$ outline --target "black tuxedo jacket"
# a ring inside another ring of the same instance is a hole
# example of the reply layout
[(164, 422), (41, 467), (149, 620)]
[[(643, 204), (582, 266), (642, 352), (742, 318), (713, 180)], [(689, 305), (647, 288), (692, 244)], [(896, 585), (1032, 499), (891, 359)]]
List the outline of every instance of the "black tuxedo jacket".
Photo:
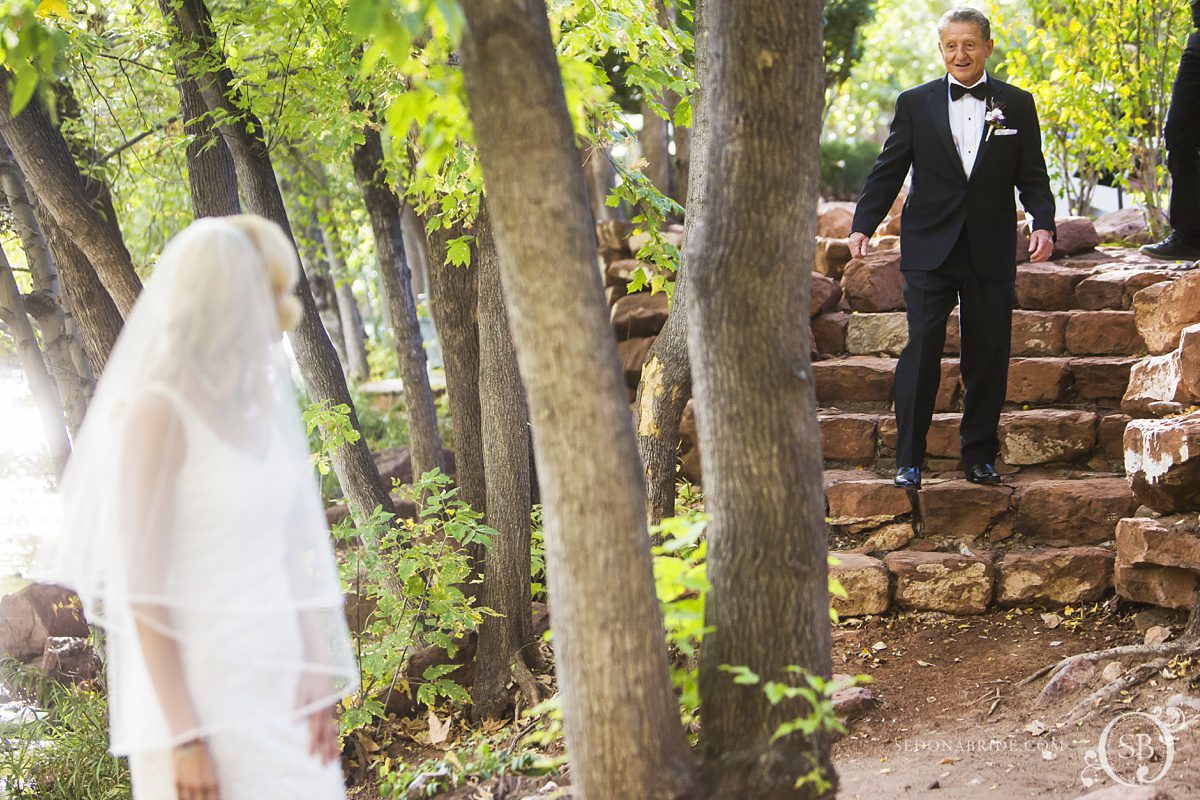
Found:
[(889, 137), (868, 178), (857, 207), (852, 230), (872, 236), (895, 199), (911, 166), (913, 173), (909, 195), (903, 209), (901, 232), (901, 270), (934, 270), (943, 264), (966, 226), (972, 262), (980, 278), (1014, 280), (1016, 268), (1016, 210), (1013, 187), (1019, 190), (1022, 205), (1033, 217), (1033, 228), (1054, 231), (1055, 199), (1051, 189), (1042, 152), (1040, 130), (1033, 96), (988, 74), (988, 105), (1001, 108), (1005, 117), (1004, 127), (1018, 131), (1013, 135), (987, 135), (987, 124), (971, 176), (966, 175), (953, 141), (949, 119), (948, 79), (944, 77), (900, 93)]

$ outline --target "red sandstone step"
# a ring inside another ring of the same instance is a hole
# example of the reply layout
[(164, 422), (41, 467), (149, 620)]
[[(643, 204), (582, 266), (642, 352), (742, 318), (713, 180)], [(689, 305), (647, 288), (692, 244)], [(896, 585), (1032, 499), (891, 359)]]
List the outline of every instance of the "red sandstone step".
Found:
[[(1137, 329), (1134, 311), (1122, 309), (1061, 311), (1014, 310), (1011, 343), (1012, 355), (1020, 357), (1056, 356), (1142, 356), (1148, 349)], [(813, 318), (814, 346), (822, 355), (898, 356), (907, 342), (907, 319), (904, 311), (853, 313), (834, 311)], [(954, 355), (959, 354), (960, 346), (958, 310), (954, 310), (948, 321), (944, 353)]]
[[(1015, 357), (1010, 360), (1007, 403), (1020, 406), (1095, 405), (1118, 406), (1129, 384), (1130, 371), (1138, 359), (1127, 357)], [(897, 359), (874, 356), (849, 356), (818, 361), (813, 364), (818, 404), (823, 407), (862, 411), (888, 409), (893, 401), (894, 373)], [(935, 408), (939, 411), (949, 411), (960, 407), (961, 391), (958, 359), (942, 359), (942, 383)]]
[(831, 605), (842, 617), (884, 613), (892, 607), (963, 614), (982, 613), (993, 603), (1007, 607), (1024, 606), (1057, 607), (1096, 601), (1113, 587), (1114, 557), (1110, 548), (1085, 546), (1065, 548), (1016, 548), (1003, 553), (974, 550), (970, 553), (905, 550), (891, 552), (881, 559), (856, 551), (833, 551), (830, 572), (846, 592), (846, 596), (834, 598)]
[(982, 486), (968, 482), (958, 473), (927, 477), (921, 492), (911, 492), (895, 488), (890, 480), (865, 471), (827, 470), (826, 487), (829, 520), (836, 540), (870, 551), (887, 551), (904, 547), (914, 539), (939, 547), (1020, 542), (1036, 547), (1067, 547), (1090, 546), (1114, 542), (1118, 522), (1134, 513), (1138, 504), (1125, 479), (1121, 475), (1098, 473), (1033, 474), (1012, 476), (999, 486)]

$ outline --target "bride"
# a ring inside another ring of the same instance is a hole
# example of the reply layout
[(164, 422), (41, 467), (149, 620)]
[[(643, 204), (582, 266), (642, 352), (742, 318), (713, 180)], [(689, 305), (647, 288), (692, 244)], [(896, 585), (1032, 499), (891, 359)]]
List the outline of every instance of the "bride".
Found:
[(293, 294), (299, 268), (291, 242), (275, 224), (246, 215), (198, 220), (169, 242), (107, 363), (62, 483), (65, 523), (60, 541), (45, 550), (40, 573), (77, 590), (90, 620), (106, 630), (112, 753), (129, 756), (135, 800), (337, 800), (345, 797), (333, 709), (337, 701), (357, 689), (357, 673), (342, 609), (342, 595), (280, 335), (299, 321), (301, 306)]

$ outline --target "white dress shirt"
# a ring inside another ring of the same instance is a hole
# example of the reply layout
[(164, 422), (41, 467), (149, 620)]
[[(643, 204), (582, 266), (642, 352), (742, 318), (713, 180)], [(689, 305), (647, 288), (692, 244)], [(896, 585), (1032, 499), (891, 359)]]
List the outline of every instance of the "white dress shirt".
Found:
[[(952, 135), (966, 175), (971, 175), (982, 139), (985, 124), (986, 102), (968, 94), (956, 101), (951, 98), (949, 102), (949, 119)], [(949, 83), (965, 86), (952, 75), (948, 75)], [(986, 72), (977, 83), (967, 88), (986, 83), (987, 77)], [(948, 84), (947, 93), (951, 92)]]

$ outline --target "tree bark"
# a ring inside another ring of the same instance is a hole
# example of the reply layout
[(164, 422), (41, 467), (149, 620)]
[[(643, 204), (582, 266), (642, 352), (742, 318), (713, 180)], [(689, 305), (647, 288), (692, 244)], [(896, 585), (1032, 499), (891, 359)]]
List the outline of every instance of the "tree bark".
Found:
[(355, 173), (371, 223), (389, 324), (392, 328), (405, 397), (414, 480), (431, 469), (445, 470), (442, 445), (437, 424), (436, 407), (428, 375), (426, 357), (417, 316), (402, 228), (401, 205), (395, 192), (387, 185), (381, 137), (374, 127), (368, 125), (363, 128), (364, 141), (356, 146), (351, 157)]
[(323, 196), (318, 196), (318, 206), (327, 219), (320, 227), (321, 238), (334, 283), (334, 288), (342, 333), (344, 338), (350, 376), (359, 381), (365, 380), (370, 373), (366, 345), (366, 335), (357, 301), (347, 275), (335, 222), (329, 212), (327, 199)]
[(671, 178), (672, 174), (669, 146), (670, 138), (669, 123), (655, 112), (646, 100), (641, 103), (642, 126), (639, 132), (638, 139), (642, 158), (648, 163), (641, 170), (651, 184), (663, 195), (672, 196)]
[(425, 233), (422, 221), (410, 204), (405, 201), (402, 205), (402, 229), (406, 259), (411, 268), (412, 280), (412, 291), (415, 302), (419, 305), (421, 295), (428, 297), (429, 287), (429, 261)]
[(0, 192), (7, 200), (33, 279), (34, 291), (24, 297), (24, 310), (35, 320), (40, 331), (45, 358), (51, 370), (72, 438), (79, 432), (94, 386), (94, 378), (75, 323), (65, 312), (57, 270), (26, 190), (24, 179), (5, 142), (0, 137)]
[(810, 275), (807, 267), (813, 256), (819, 173), (817, 156), (822, 104), (822, 5), (819, 1), (753, 0), (708, 0), (706, 27), (711, 67), (703, 76), (705, 112), (710, 120), (707, 172), (722, 179), (705, 181), (706, 203), (692, 231), (695, 260), (688, 263), (689, 342), (704, 470), (708, 541), (706, 623), (714, 631), (705, 637), (700, 660), (700, 687), (703, 718), (700, 741), (707, 782), (717, 797), (791, 798), (820, 796), (813, 781), (797, 787), (797, 781), (818, 767), (837, 793), (826, 733), (807, 736), (798, 732), (770, 741), (779, 724), (812, 711), (800, 698), (771, 705), (760, 686), (737, 686), (722, 665), (746, 666), (764, 680), (803, 682), (786, 670), (793, 665), (828, 680), (831, 670), (827, 552), (820, 438), (806, 328)]
[[(295, 241), (265, 141), (261, 122), (248, 110), (243, 110), (235, 100), (232, 76), (213, 36), (208, 9), (203, 0), (182, 0), (171, 8), (174, 21), (186, 41), (193, 43), (204, 53), (218, 60), (221, 67), (196, 78), (207, 108), (221, 116), (219, 131), (230, 150), (241, 190), (248, 210), (277, 223)], [(321, 322), (307, 279), (302, 271), (296, 291), (304, 310), (301, 324), (288, 335), (305, 384), (313, 401), (347, 405), (350, 410), (350, 421), (355, 430), (361, 429), (337, 355)], [(356, 442), (346, 443), (331, 454), (333, 468), (356, 520), (362, 522), (377, 506), (390, 513), (395, 511), (392, 500), (380, 477), (364, 438)]]
[(61, 281), (66, 310), (77, 324), (91, 373), (97, 376), (101, 375), (123, 326), (123, 319), (118, 308), (87, 257), (76, 245), (41, 202), (32, 187), (27, 187), (27, 194), (34, 208), (36, 218), (51, 253)]
[[(486, 494), (479, 390), (480, 382), (480, 355), (477, 302), (478, 292), (476, 267), (458, 267), (446, 263), (448, 241), (466, 233), (460, 226), (451, 229), (439, 228), (428, 235), (430, 306), (441, 347), (452, 425), (457, 484), (460, 489), (460, 497), (477, 512), (486, 513)], [(483, 575), (483, 548), (472, 548), (473, 567), (478, 574)], [(473, 261), (478, 255), (477, 247), (473, 252)]]
[(57, 476), (61, 476), (70, 452), (70, 444), (63, 411), (55, 385), (48, 370), (5, 252), (0, 247), (0, 319), (8, 328), (15, 342), (17, 353), (38, 410), (52, 463)]
[(11, 94), (5, 81), (0, 81), (0, 134), (8, 143), (29, 184), (58, 224), (90, 261), (123, 316), (130, 314), (142, 285), (113, 219), (108, 220), (86, 200), (85, 181), (59, 129), (55, 126), (41, 100), (34, 97), (15, 119), (10, 113)]
[(585, 182), (590, 206), (596, 223), (617, 219), (620, 215), (618, 209), (607, 205), (606, 201), (609, 194), (616, 184), (616, 171), (610, 159), (606, 148), (601, 146), (591, 146), (583, 150)]
[(159, 0), (159, 7), (171, 31), (172, 38), (179, 52), (173, 61), (185, 130), (190, 136), (185, 152), (193, 210), (196, 218), (212, 216), (227, 216), (241, 213), (236, 172), (229, 148), (214, 126), (195, 76), (205, 68), (200, 59), (202, 52), (194, 46), (189, 47), (178, 27), (172, 24), (172, 0)]
[(547, 559), (557, 670), (574, 791), (579, 797), (684, 798), (696, 795), (694, 767), (680, 723), (678, 704), (670, 683), (660, 609), (655, 594), (633, 429), (600, 279), (595, 235), (545, 7), (541, 0), (465, 0), (466, 31), (462, 46), (465, 83), (500, 261), (503, 289), (529, 406), (544, 514)]
[[(689, 280), (690, 264), (699, 256), (693, 246), (695, 221), (703, 218), (706, 200), (707, 154), (706, 150), (708, 123), (702, 96), (693, 98), (693, 120), (697, 170), (696, 179), (689, 187), (680, 265), (676, 275), (675, 292), (667, 322), (649, 351), (639, 384), (635, 406), (638, 447), (647, 483), (647, 514), (653, 525), (675, 514), (678, 453), (681, 420), (687, 403), (692, 395), (692, 377), (687, 348)], [(695, 18), (696, 75), (705, 76), (708, 65), (705, 38), (707, 0), (703, 0), (696, 5)]]
[(480, 626), (472, 691), (473, 717), (501, 719), (510, 702), (506, 686), (514, 676), (529, 696), (525, 698), (527, 705), (540, 700), (524, 659), (535, 662), (536, 645), (532, 638), (531, 597), (531, 509), (528, 411), (507, 316), (494, 240), (486, 211), (482, 211), (475, 227), (477, 239), (478, 305), (480, 364), (479, 388), (486, 490), (486, 523), (499, 533), (487, 555), (481, 603), (502, 616), (486, 616)]

